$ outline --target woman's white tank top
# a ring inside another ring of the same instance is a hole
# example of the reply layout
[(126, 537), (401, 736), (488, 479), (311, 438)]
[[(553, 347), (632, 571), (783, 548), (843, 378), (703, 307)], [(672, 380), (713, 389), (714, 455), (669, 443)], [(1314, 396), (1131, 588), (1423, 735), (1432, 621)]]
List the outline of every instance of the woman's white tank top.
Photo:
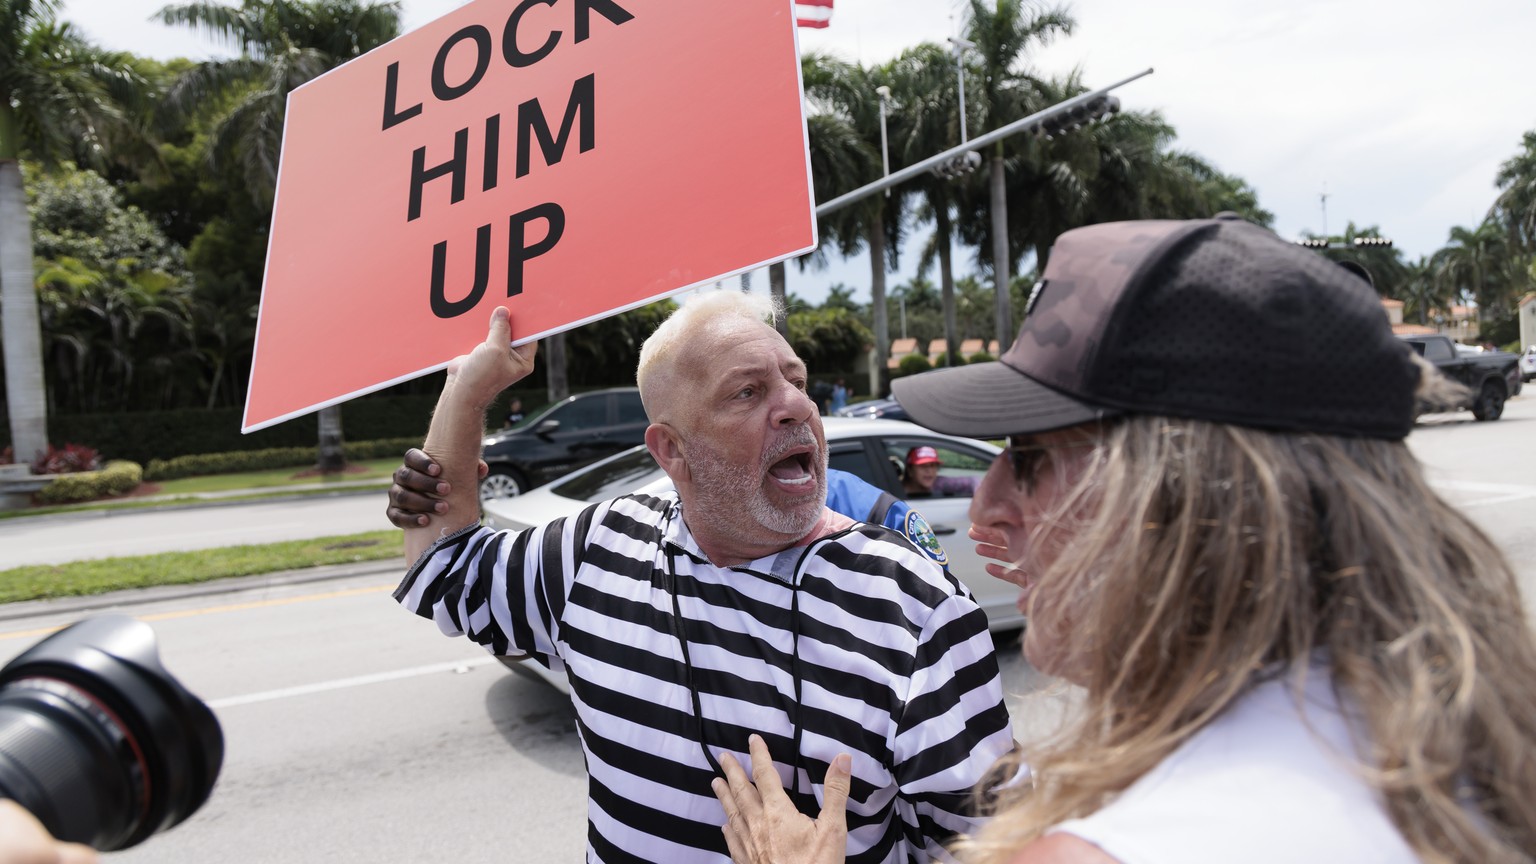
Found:
[(1312, 666), (1300, 692), (1293, 676), (1258, 685), (1100, 812), (1055, 826), (1051, 833), (1066, 832), (1087, 840), (1124, 864), (1315, 864), (1322, 861), (1355, 864), (1408, 864), (1419, 861), (1391, 821), (1377, 792), (1362, 779), (1351, 723), (1341, 711), (1325, 667)]

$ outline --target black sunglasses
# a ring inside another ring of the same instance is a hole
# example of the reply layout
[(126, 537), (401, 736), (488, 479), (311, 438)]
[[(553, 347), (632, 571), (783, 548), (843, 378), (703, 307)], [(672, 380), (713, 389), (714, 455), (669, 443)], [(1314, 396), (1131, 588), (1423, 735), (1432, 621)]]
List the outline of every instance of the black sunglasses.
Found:
[(1077, 439), (1047, 444), (1037, 443), (1029, 435), (1006, 435), (1006, 452), (1016, 483), (1032, 490), (1037, 482), (1050, 451), (1057, 449), (1088, 447), (1096, 447), (1100, 442), (1096, 439)]

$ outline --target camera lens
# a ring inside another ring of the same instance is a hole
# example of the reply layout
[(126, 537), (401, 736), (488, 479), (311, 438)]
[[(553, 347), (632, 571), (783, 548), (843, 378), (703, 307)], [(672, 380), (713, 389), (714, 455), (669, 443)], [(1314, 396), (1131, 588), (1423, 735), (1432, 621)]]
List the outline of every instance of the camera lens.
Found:
[(0, 670), (0, 797), (11, 798), (34, 814), (57, 839), (87, 844), (104, 851), (126, 848), (189, 817), (207, 799), (222, 764), (224, 738), (213, 712), (172, 677), (161, 664), (153, 632), (146, 624), (123, 616), (105, 616), (77, 623), (34, 645)]

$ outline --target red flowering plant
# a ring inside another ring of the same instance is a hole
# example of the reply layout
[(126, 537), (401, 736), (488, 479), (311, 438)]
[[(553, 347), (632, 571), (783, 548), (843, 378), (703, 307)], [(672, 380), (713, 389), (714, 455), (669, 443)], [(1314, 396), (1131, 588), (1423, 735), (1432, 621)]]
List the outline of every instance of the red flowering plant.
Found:
[(32, 464), (33, 474), (61, 474), (97, 470), (100, 466), (99, 452), (88, 446), (66, 443), (61, 449), (52, 446)]

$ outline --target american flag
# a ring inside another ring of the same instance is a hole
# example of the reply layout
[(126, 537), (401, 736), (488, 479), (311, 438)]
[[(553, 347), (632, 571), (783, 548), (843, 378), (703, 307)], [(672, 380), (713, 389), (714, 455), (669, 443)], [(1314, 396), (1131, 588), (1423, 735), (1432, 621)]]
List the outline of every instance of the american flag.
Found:
[(798, 26), (812, 28), (825, 28), (829, 25), (832, 12), (833, 0), (796, 0), (795, 7)]

